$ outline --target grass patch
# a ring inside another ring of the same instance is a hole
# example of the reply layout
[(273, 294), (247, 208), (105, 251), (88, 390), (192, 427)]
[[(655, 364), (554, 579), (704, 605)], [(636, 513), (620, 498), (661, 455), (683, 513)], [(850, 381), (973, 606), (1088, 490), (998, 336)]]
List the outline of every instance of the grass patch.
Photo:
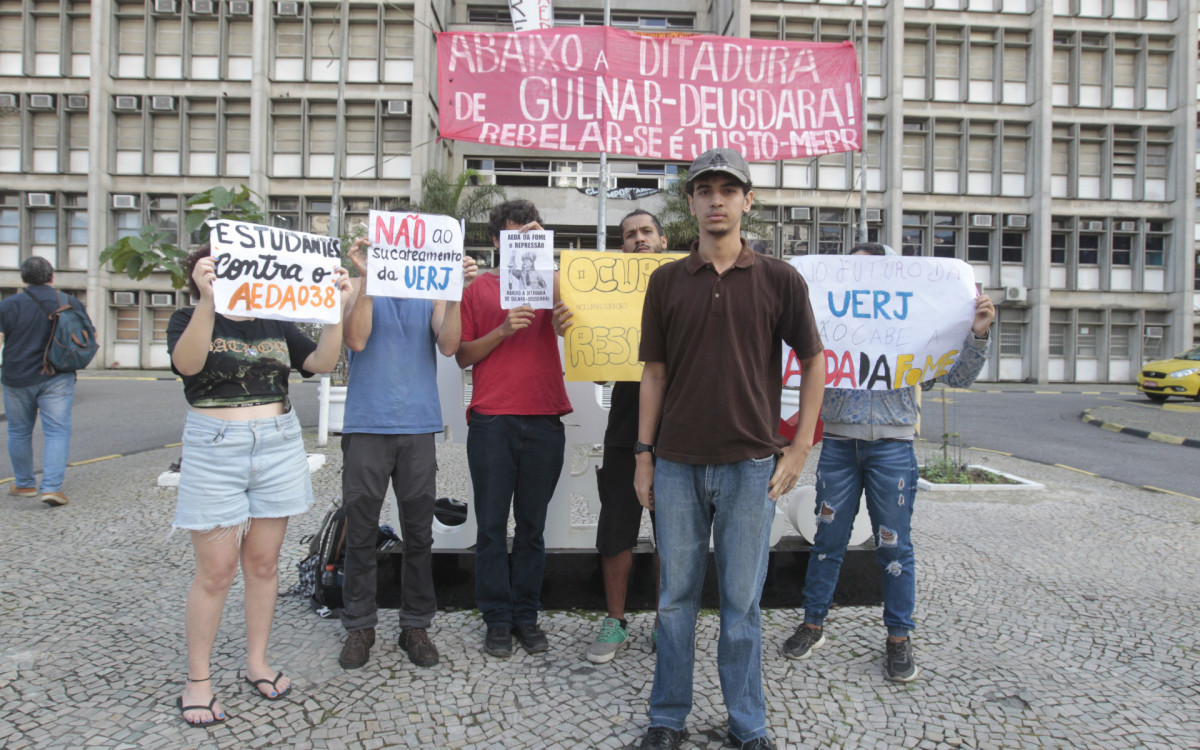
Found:
[(1006, 485), (1017, 484), (1013, 480), (985, 469), (959, 464), (951, 461), (932, 459), (919, 469), (919, 476), (932, 483), (939, 484), (977, 484)]

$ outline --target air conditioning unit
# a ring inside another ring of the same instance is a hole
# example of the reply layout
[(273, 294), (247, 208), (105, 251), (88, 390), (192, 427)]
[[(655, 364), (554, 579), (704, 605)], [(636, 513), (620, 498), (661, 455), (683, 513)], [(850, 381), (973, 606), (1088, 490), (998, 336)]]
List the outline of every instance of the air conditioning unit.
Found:
[(32, 207), (49, 207), (53, 206), (53, 197), (51, 193), (28, 193), (26, 197), (27, 206)]
[(865, 209), (865, 220), (869, 223), (879, 223), (882, 219), (882, 213), (880, 209)]
[(276, 5), (276, 16), (300, 16), (300, 3), (293, 0), (280, 0)]
[(213, 14), (215, 11), (214, 0), (192, 0), (191, 5), (192, 13), (198, 15), (204, 15)]
[(1163, 326), (1145, 326), (1145, 338), (1157, 338), (1161, 339), (1163, 335)]
[(175, 295), (170, 293), (152, 293), (151, 296), (150, 307), (175, 307)]
[(1137, 227), (1137, 223), (1134, 221), (1123, 221), (1119, 223), (1120, 231), (1128, 232), (1132, 232), (1136, 231)]
[(789, 219), (792, 221), (806, 221), (810, 219), (811, 213), (811, 209), (807, 207), (793, 207), (789, 209)]
[(88, 106), (89, 100), (87, 95), (67, 95), (66, 109), (71, 110), (87, 110)]
[(112, 304), (115, 306), (133, 306), (137, 304), (137, 292), (122, 292), (114, 291), (112, 294)]
[(177, 13), (177, 6), (175, 0), (154, 0), (154, 12), (157, 14), (173, 14)]
[(410, 102), (407, 100), (388, 100), (387, 102), (386, 111), (388, 115), (410, 115)]
[(1093, 220), (1091, 221), (1086, 221), (1082, 222), (1082, 229), (1088, 231), (1103, 231), (1105, 222)]
[(176, 98), (172, 96), (167, 96), (158, 95), (150, 97), (150, 109), (156, 111), (174, 111), (176, 108)]
[(31, 94), (29, 97), (29, 107), (32, 109), (54, 109), (55, 105), (55, 99), (54, 95), (46, 94)]
[(252, 4), (250, 0), (231, 0), (229, 4), (229, 13), (232, 15), (250, 15), (252, 8)]
[(971, 225), (978, 227), (989, 227), (993, 226), (993, 216), (989, 214), (973, 214), (970, 218)]
[(132, 194), (112, 194), (112, 207), (115, 209), (134, 209), (138, 208), (138, 200), (136, 195)]
[(1027, 215), (1007, 215), (1005, 218), (1005, 226), (1015, 228), (1023, 228), (1027, 227), (1028, 219)]
[(1021, 286), (1009, 286), (1004, 288), (1004, 297), (1005, 301), (1014, 302), (1023, 302), (1027, 300), (1028, 288)]
[(140, 99), (136, 96), (116, 96), (114, 100), (114, 109), (122, 111), (140, 111)]
[(13, 94), (0, 94), (0, 108), (11, 109), (17, 108), (18, 104), (17, 96)]

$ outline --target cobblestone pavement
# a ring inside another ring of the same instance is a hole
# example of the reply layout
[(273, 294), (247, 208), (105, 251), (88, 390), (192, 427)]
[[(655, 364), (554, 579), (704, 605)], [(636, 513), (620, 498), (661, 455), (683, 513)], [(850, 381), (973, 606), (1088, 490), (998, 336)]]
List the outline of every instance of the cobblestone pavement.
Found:
[[(647, 648), (651, 614), (634, 615), (631, 646), (609, 665), (592, 666), (583, 657), (599, 613), (557, 610), (542, 619), (552, 644), (549, 654), (494, 660), (481, 653), (482, 623), (476, 611), (441, 613), (430, 631), (443, 657), (434, 669), (415, 669), (397, 648), (394, 616), (384, 612), (378, 643), (366, 668), (343, 672), (336, 663), (343, 631), (337, 621), (319, 619), (297, 598), (280, 599), (271, 647), (272, 661), (295, 680), (295, 694), (278, 704), (256, 699), (241, 679), (243, 648), (240, 580), (235, 585), (215, 647), (214, 683), (231, 719), (213, 730), (186, 727), (174, 706), (184, 674), (182, 607), (192, 570), (189, 542), (181, 533), (167, 539), (174, 491), (154, 487), (154, 478), (178, 453), (162, 450), (69, 469), (73, 503), (59, 510), (0, 494), (0, 553), (7, 564), (0, 576), (0, 748), (387, 748), (628, 748), (642, 734), (655, 657)], [(921, 493), (916, 516), (920, 587), (915, 642), (921, 677), (905, 687), (885, 682), (881, 666), (884, 632), (877, 607), (838, 608), (827, 623), (828, 643), (806, 661), (788, 662), (776, 649), (799, 620), (793, 609), (764, 612), (766, 689), (771, 727), (781, 747), (798, 748), (1200, 748), (1200, 578), (1200, 504), (1046, 466), (989, 456), (989, 465), (1045, 483), (1042, 492)], [(726, 724), (715, 667), (716, 615), (701, 617), (691, 748), (720, 748)], [(281, 566), (281, 589), (294, 583), (302, 536), (314, 531), (324, 511), (320, 503), (290, 527)], [(334, 441), (327, 465), (313, 476), (318, 498), (336, 495), (340, 457)], [(461, 467), (443, 463), (446, 483), (462, 483)]]

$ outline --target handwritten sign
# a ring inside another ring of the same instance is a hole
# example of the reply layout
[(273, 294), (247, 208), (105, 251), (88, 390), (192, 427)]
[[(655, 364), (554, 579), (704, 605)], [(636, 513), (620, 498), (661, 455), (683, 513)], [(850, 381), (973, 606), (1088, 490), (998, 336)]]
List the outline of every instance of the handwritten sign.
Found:
[[(808, 283), (813, 312), (825, 347), (826, 388), (885, 390), (914, 386), (945, 374), (954, 362), (974, 319), (976, 289), (972, 267), (960, 260), (928, 257), (807, 255), (790, 259)], [(795, 355), (788, 350), (784, 376), (784, 386), (799, 383)]]
[(457, 301), (461, 300), (463, 285), (463, 238), (460, 223), (452, 217), (440, 215), (385, 212), (371, 210), (368, 219), (368, 238), (370, 242), (367, 259), (367, 295), (378, 296)]
[(226, 314), (295, 322), (338, 323), (341, 316), (341, 304), (334, 273), (340, 265), (339, 239), (236, 221), (219, 220), (210, 223), (212, 251), (216, 276), (213, 286), (216, 311)]
[(544, 29), (553, 27), (553, 19), (552, 0), (509, 0), (509, 5), (515, 32), (525, 31), (532, 29)]
[(500, 251), (501, 307), (508, 310), (525, 304), (535, 309), (553, 309), (553, 278), (554, 270), (553, 247), (553, 231), (543, 230), (524, 233), (505, 230), (500, 233)]
[(683, 254), (620, 253), (585, 251), (564, 251), (561, 256), (560, 291), (563, 300), (573, 311), (572, 324), (565, 335), (566, 381), (640, 381), (642, 365), (638, 358), (644, 297), (650, 275), (661, 266), (687, 256)]
[(708, 35), (652, 37), (604, 26), (505, 33), (447, 32), (437, 34), (440, 137), (507, 147), (624, 155), (655, 159), (690, 160), (714, 146), (734, 148), (751, 161), (795, 159), (860, 149), (863, 133), (857, 58), (852, 44), (771, 41)]

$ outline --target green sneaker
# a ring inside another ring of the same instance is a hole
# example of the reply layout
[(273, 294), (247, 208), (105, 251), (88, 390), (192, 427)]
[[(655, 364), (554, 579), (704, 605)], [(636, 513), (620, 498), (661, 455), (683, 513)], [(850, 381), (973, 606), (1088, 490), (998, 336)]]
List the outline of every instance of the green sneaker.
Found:
[(618, 619), (607, 617), (602, 622), (600, 631), (596, 639), (589, 647), (587, 653), (587, 658), (590, 662), (599, 664), (611, 661), (619, 650), (625, 646), (628, 633), (626, 629), (622, 627)]

